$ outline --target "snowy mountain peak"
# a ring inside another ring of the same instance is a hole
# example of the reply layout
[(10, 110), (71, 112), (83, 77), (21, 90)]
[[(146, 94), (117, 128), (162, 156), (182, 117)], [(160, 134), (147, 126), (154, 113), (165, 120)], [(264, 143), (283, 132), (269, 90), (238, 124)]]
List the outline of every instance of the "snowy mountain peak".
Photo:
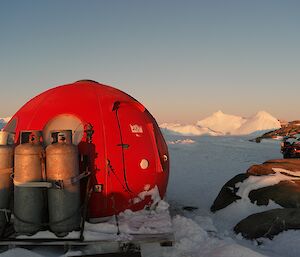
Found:
[(226, 114), (219, 110), (208, 117), (204, 119), (197, 122), (198, 127), (199, 126), (208, 128), (214, 131), (220, 132), (223, 134), (232, 134), (230, 133), (240, 127), (240, 125), (244, 122), (244, 118), (238, 116)]
[(220, 116), (225, 114), (220, 110), (216, 111), (218, 112), (213, 113), (213, 116)]
[(238, 134), (248, 134), (252, 133), (256, 131), (261, 131), (268, 130), (277, 129), (281, 127), (279, 120), (272, 116), (272, 115), (265, 111), (260, 111), (253, 116), (247, 119), (247, 122), (241, 125), (240, 128), (235, 132)]
[(261, 111), (257, 112), (253, 117), (250, 118), (255, 119), (264, 120), (269, 122), (271, 121), (276, 124), (276, 127), (279, 123), (280, 125), (280, 121), (274, 117), (269, 113), (265, 111)]
[(183, 135), (198, 135), (196, 136), (207, 134), (207, 135), (211, 135), (214, 136), (219, 134), (215, 132), (209, 129), (210, 128), (201, 127), (197, 125), (187, 125), (176, 123), (164, 123), (160, 125), (160, 128), (164, 130), (162, 131), (168, 132), (172, 134)]
[(240, 116), (225, 114), (220, 110), (215, 112), (210, 116), (197, 122), (195, 125), (186, 125), (165, 123), (160, 126), (168, 131), (172, 131), (174, 133), (186, 135), (201, 135), (205, 134), (214, 135), (245, 135), (250, 134), (257, 131), (262, 131), (276, 129), (281, 127), (280, 122), (274, 117), (266, 111), (259, 111), (254, 115), (248, 118), (244, 118)]
[(271, 116), (274, 117), (272, 115), (267, 112), (263, 110), (262, 111), (258, 111), (255, 115), (256, 116)]

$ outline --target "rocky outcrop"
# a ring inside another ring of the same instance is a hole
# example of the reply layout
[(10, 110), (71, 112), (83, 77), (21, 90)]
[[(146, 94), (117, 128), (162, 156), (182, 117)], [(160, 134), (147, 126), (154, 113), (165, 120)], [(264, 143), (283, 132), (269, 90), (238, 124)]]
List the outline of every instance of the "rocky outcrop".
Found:
[(300, 171), (300, 159), (273, 159), (275, 160), (270, 160), (265, 162), (262, 164), (258, 165), (254, 165), (249, 168), (246, 173), (249, 175), (257, 176), (264, 175), (274, 174), (275, 173), (274, 168), (279, 168), (291, 171)]
[(211, 209), (212, 212), (215, 212), (226, 207), (237, 200), (241, 199), (241, 197), (236, 194), (239, 188), (235, 185), (241, 182), (242, 182), (250, 176), (246, 174), (238, 174), (224, 185), (221, 190), (210, 209)]
[(250, 239), (254, 239), (264, 237), (271, 239), (276, 235), (283, 231), (290, 229), (300, 229), (300, 221), (299, 217), (300, 213), (300, 208), (289, 208), (287, 209), (275, 209), (251, 215), (241, 221), (234, 227), (234, 231), (238, 234), (241, 233), (244, 238)]
[(271, 186), (264, 187), (256, 190), (252, 190), (249, 194), (249, 198), (251, 202), (260, 205), (268, 205), (271, 200), (281, 206), (285, 208), (300, 208), (300, 181), (294, 180), (290, 181), (282, 181), (275, 185)]
[[(215, 212), (226, 207), (232, 203), (238, 201), (244, 197), (249, 199), (251, 203), (259, 206), (268, 205), (272, 201), (284, 209), (276, 209), (251, 215), (242, 220), (235, 226), (234, 231), (241, 234), (246, 238), (252, 239), (260, 237), (266, 237), (271, 238), (282, 231), (289, 229), (300, 229), (300, 223), (299, 217), (300, 213), (300, 159), (277, 159), (267, 161), (263, 164), (251, 166), (245, 173), (236, 176), (224, 185), (211, 207), (211, 211)], [(238, 190), (242, 188), (241, 192)]]
[(298, 120), (287, 123), (287, 124), (276, 130), (271, 131), (264, 134), (263, 135), (256, 138), (250, 140), (250, 141), (254, 141), (258, 143), (261, 142), (262, 139), (268, 139), (273, 138), (282, 137), (290, 135), (294, 135), (300, 133), (300, 121)]

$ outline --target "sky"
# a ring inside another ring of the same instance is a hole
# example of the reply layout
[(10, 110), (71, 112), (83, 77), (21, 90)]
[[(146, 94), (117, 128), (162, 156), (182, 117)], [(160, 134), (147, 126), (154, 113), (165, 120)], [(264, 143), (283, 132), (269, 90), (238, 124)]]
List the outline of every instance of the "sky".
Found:
[(73, 82), (82, 79), (91, 79), (123, 90), (144, 104), (159, 122), (174, 122), (191, 123), (208, 116), (218, 110), (228, 113), (248, 117), (260, 110), (268, 111), (277, 118), (289, 120), (300, 119), (300, 1), (258, 0), (197, 1), (189, 0), (87, 0), (28, 0), (24, 1), (10, 0), (1, 0), (0, 8), (0, 117), (11, 116), (24, 104), (34, 96), (52, 87)]

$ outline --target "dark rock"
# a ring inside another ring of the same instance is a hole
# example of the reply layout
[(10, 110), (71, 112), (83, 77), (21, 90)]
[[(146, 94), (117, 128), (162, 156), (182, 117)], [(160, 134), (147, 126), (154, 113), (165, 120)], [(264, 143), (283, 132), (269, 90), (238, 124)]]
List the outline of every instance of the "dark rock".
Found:
[(285, 208), (300, 208), (300, 181), (296, 180), (290, 180), (292, 181), (286, 180), (288, 181), (282, 181), (275, 185), (270, 186), (254, 190), (249, 193), (249, 198), (253, 204), (255, 201), (257, 205), (269, 205), (269, 200), (273, 200), (276, 203)]
[(186, 211), (192, 212), (199, 209), (197, 208), (199, 207), (191, 206), (185, 206), (181, 208)]
[(254, 239), (264, 237), (272, 239), (276, 235), (283, 231), (290, 229), (300, 229), (300, 221), (299, 217), (300, 213), (300, 209), (296, 208), (287, 208), (285, 209), (275, 209), (251, 215), (239, 222), (234, 228), (235, 233), (241, 233), (244, 238), (250, 239)]
[(249, 177), (249, 176), (250, 175), (242, 173), (244, 174), (239, 174), (237, 175), (226, 183), (222, 188), (214, 202), (210, 209), (213, 212), (215, 212), (226, 207), (237, 200), (241, 199), (241, 197), (237, 195), (236, 194), (239, 188), (235, 185), (239, 182), (242, 182)]

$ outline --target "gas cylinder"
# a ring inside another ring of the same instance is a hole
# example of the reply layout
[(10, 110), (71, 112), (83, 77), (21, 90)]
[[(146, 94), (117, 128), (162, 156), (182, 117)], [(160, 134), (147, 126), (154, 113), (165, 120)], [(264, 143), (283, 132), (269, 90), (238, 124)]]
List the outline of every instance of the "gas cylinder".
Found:
[(52, 143), (46, 147), (46, 167), (47, 181), (52, 183), (53, 187), (48, 190), (48, 198), (49, 224), (50, 230), (58, 236), (65, 236), (70, 232), (79, 228), (80, 226), (81, 213), (80, 206), (80, 186), (76, 179), (79, 175), (79, 168), (78, 151), (77, 146), (72, 144), (72, 130), (59, 130), (57, 131), (51, 131)]
[(0, 131), (0, 230), (1, 236), (10, 217), (9, 205), (10, 207), (10, 199), (12, 184), (11, 176), (13, 168), (13, 146), (7, 144), (9, 134), (8, 132)]
[(14, 181), (14, 228), (17, 233), (29, 235), (34, 234), (42, 228), (42, 224), (45, 220), (45, 189), (41, 187), (34, 187), (30, 184), (38, 183), (43, 181), (44, 163), (43, 158), (44, 154), (44, 150), (41, 144), (41, 131), (22, 131), (20, 135), (20, 144), (15, 149), (15, 158)]

